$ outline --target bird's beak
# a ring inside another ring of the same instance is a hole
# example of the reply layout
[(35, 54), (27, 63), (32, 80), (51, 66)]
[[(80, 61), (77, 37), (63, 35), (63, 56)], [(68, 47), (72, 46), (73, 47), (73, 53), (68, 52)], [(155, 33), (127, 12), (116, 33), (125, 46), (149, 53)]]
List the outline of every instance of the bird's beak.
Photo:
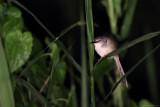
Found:
[(92, 41), (91, 44), (96, 43), (96, 41)]

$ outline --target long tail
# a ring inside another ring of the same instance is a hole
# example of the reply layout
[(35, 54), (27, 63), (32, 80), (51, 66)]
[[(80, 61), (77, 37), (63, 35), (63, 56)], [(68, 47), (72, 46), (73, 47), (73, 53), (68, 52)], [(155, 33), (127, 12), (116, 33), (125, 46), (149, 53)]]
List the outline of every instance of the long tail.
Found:
[[(119, 57), (118, 55), (113, 57), (115, 61), (116, 65), (120, 75), (120, 77), (123, 77), (125, 74), (120, 62)], [(128, 88), (128, 83), (126, 77), (123, 81), (124, 85)]]

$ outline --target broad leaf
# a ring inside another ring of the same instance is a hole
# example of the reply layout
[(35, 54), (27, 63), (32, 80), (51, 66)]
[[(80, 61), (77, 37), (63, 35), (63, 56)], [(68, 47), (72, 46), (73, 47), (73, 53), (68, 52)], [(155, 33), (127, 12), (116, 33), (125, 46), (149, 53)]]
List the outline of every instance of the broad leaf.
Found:
[(9, 66), (11, 72), (13, 72), (23, 65), (29, 57), (30, 53), (31, 55), (32, 45), (32, 39), (33, 41), (31, 33), (29, 32), (22, 33), (20, 30), (14, 30), (16, 31), (9, 32), (5, 38), (5, 45), (8, 58)]

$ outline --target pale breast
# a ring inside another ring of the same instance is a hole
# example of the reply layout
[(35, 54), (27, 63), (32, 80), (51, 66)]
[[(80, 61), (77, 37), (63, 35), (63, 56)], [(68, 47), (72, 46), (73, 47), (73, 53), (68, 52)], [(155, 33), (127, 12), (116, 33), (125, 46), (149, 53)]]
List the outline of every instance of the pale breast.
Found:
[(111, 52), (114, 50), (112, 49), (111, 48), (107, 46), (108, 47), (102, 47), (102, 44), (96, 44), (95, 47), (96, 52), (102, 57), (106, 56), (107, 55)]

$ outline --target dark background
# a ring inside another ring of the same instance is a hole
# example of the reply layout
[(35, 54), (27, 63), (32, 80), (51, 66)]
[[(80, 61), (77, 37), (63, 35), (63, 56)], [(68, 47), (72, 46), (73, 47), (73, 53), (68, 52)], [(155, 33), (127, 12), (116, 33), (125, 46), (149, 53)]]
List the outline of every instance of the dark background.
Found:
[[(79, 19), (80, 11), (79, 13), (80, 4), (79, 0), (19, 0), (19, 2), (20, 2), (35, 14), (44, 24), (51, 31), (56, 35), (69, 25), (70, 25), (80, 20)], [(160, 1), (158, 0), (137, 0), (137, 4), (135, 12), (131, 29), (130, 36), (126, 39), (120, 42), (119, 45), (120, 45), (124, 42), (131, 41), (141, 36), (150, 32), (160, 31)], [(150, 99), (148, 100), (152, 101), (150, 94), (150, 89), (148, 85), (148, 81), (146, 71), (145, 63), (142, 63), (130, 76), (129, 74), (128, 80), (131, 85), (131, 89), (129, 90), (129, 94), (131, 98), (132, 98), (136, 101), (138, 101), (143, 98)], [(95, 36), (97, 36), (105, 33), (110, 34), (109, 22), (105, 9), (98, 0), (93, 0), (93, 13), (94, 23), (98, 25), (99, 26), (95, 26)], [(129, 48), (125, 56), (121, 61), (125, 71), (127, 71), (135, 64), (146, 54), (144, 51), (144, 43), (139, 43), (141, 44), (138, 44), (133, 47)], [(32, 17), (27, 12), (22, 9), (21, 9), (23, 12), (23, 16), (25, 23), (29, 30), (33, 32), (33, 34), (43, 42), (44, 42), (44, 38), (48, 35), (47, 34)], [(60, 39), (66, 43), (66, 47), (68, 46), (68, 42), (67, 44), (69, 37), (73, 42), (74, 43), (73, 50), (73, 56), (76, 60), (80, 62), (80, 48), (77, 48), (77, 46), (80, 47), (80, 39), (79, 28), (74, 28)], [(159, 70), (160, 70), (159, 64), (160, 56), (160, 49), (158, 49), (154, 54), (156, 70), (156, 75), (158, 86), (158, 91), (160, 88), (160, 83), (159, 85), (160, 78), (160, 74)], [(160, 38), (158, 35), (157, 37), (152, 39), (151, 41), (154, 47), (159, 44)]]

